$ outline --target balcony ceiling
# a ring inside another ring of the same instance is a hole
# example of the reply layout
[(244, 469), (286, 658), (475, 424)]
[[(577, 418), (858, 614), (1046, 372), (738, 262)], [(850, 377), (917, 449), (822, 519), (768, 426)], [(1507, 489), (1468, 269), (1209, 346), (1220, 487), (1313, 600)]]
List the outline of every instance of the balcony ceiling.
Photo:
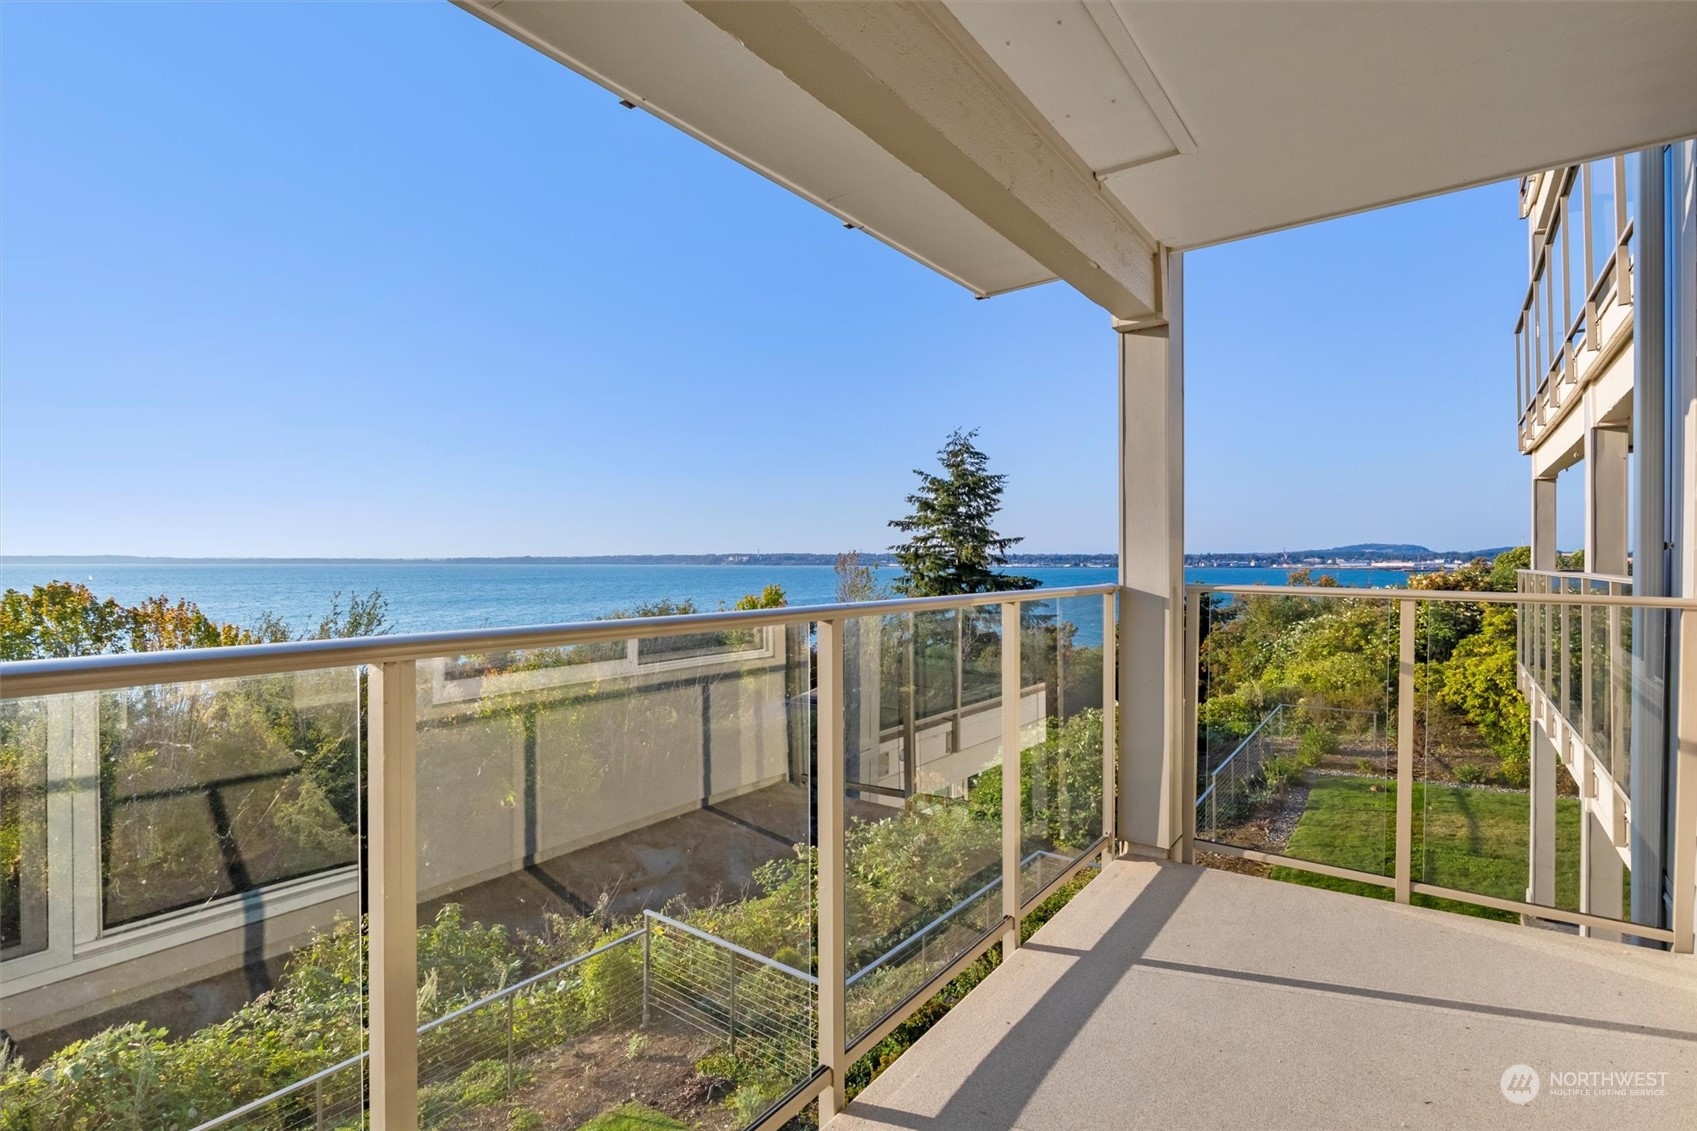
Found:
[(982, 296), (1062, 277), (1122, 319), (1160, 309), (1153, 245), (1190, 249), (1697, 133), (1697, 4), (1153, 4), (1070, 0), (904, 4), (672, 0), (635, 4), (456, 0), (470, 11)]

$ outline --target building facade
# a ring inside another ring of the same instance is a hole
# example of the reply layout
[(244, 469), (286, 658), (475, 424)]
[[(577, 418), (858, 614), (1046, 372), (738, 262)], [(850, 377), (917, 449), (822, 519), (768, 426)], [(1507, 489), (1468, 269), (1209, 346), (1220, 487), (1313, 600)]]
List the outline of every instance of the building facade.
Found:
[[(1515, 325), (1517, 436), (1531, 471), (1530, 567), (1521, 577), (1522, 591), (1589, 596), (1688, 596), (1697, 591), (1691, 507), (1697, 472), (1693, 388), (1693, 143), (1682, 142), (1546, 170), (1521, 179), (1520, 210), (1528, 231), (1529, 281)], [(1672, 905), (1668, 866), (1677, 847), (1669, 829), (1679, 737), (1667, 721), (1677, 717), (1679, 677), (1666, 614), (1656, 610), (1582, 605), (1533, 609), (1523, 637), (1521, 684), (1531, 703), (1530, 751), (1532, 792), (1528, 901), (1550, 901), (1555, 886), (1557, 776), (1569, 778), (1581, 798), (1579, 911), (1653, 925), (1665, 924)], [(1571, 491), (1582, 514), (1582, 540), (1564, 553), (1558, 538), (1558, 513), (1572, 514)]]

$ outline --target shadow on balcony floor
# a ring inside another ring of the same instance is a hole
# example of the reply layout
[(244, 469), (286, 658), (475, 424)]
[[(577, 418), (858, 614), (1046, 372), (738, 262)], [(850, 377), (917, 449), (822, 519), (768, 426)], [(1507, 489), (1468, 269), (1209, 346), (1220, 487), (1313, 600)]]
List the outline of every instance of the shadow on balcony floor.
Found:
[[(1300, 1128), (1560, 1126), (1564, 1127), (1697, 1126), (1697, 968), (1691, 959), (1189, 866), (1127, 859), (1117, 861), (829, 1124), (830, 1131), (1068, 1131), (1109, 1127)], [(1654, 1095), (1569, 1094), (1551, 1087), (1549, 1073), (1665, 1072)], [(1538, 1072), (1542, 1092), (1525, 1108), (1504, 1099), (1504, 1070), (1518, 1063)]]

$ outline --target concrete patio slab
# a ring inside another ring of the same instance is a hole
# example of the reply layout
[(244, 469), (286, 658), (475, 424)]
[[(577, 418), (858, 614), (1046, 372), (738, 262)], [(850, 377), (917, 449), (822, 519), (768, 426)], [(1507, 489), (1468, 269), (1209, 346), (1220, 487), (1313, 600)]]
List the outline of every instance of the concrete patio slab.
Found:
[[(1104, 1128), (1697, 1127), (1697, 963), (1663, 953), (1191, 866), (1119, 859), (829, 1124), (830, 1131), (1079, 1131)], [(1599, 1076), (1577, 1077), (1572, 1094), (1551, 1084), (1550, 1073), (1652, 1072), (1650, 1094), (1615, 1093)], [(1541, 1093), (1524, 1105), (1504, 1098), (1503, 1073), (1519, 1063), (1535, 1070)]]

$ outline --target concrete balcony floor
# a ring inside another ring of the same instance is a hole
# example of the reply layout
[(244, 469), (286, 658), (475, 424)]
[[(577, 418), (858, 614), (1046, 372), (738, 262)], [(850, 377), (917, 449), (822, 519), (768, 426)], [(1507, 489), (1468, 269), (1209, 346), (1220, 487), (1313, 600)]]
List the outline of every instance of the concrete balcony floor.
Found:
[[(829, 1130), (1095, 1131), (1103, 1128), (1697, 1127), (1697, 966), (1690, 958), (1191, 866), (1121, 858), (830, 1123)], [(1666, 1072), (1664, 1096), (1553, 1094), (1548, 1072)], [(1543, 1091), (1526, 1106), (1509, 1103), (1500, 1090), (1504, 1069), (1521, 1062), (1539, 1071)]]

